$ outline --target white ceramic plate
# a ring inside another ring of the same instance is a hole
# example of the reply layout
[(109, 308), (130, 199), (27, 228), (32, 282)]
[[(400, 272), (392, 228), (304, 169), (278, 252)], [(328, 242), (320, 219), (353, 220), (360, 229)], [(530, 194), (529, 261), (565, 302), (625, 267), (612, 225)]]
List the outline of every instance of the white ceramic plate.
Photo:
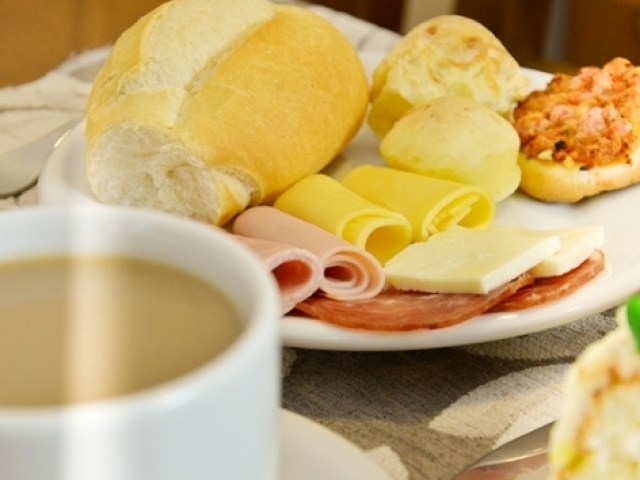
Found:
[[(518, 194), (500, 203), (497, 209), (496, 223), (505, 225), (547, 228), (595, 224), (603, 224), (605, 231), (606, 243), (604, 249), (608, 263), (608, 271), (567, 298), (515, 313), (485, 314), (455, 326), (433, 331), (428, 330), (402, 333), (378, 333), (344, 329), (311, 319), (289, 316), (282, 320), (281, 331), (284, 346), (330, 350), (367, 351), (428, 349), (492, 341), (537, 332), (568, 323), (619, 304), (633, 292), (640, 289), (640, 215), (636, 210), (640, 205), (640, 185), (615, 192), (607, 193), (575, 205), (542, 203)], [(50, 205), (68, 205), (96, 202), (88, 184), (84, 165), (86, 145), (81, 124), (55, 149), (43, 171), (38, 184), (37, 193), (39, 203)], [(366, 163), (383, 165), (373, 132), (365, 125), (341, 156), (333, 162), (327, 172), (338, 178), (355, 165)], [(541, 88), (551, 78), (548, 74), (527, 69), (533, 88)], [(370, 70), (380, 60), (380, 55), (362, 55), (363, 61)]]
[(286, 410), (281, 410), (281, 442), (280, 446), (281, 480), (351, 480), (356, 479), (379, 480), (391, 480), (389, 476), (357, 447), (344, 438), (321, 425), (299, 415)]

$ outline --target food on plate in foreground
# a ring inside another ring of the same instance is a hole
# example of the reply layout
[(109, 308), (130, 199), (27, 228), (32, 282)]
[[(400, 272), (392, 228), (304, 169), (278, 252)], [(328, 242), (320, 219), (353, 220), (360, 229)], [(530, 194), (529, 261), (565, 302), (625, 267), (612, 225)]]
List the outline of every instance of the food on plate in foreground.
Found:
[[(380, 263), (368, 252), (316, 226), (268, 206), (257, 206), (246, 210), (234, 220), (232, 227), (234, 233), (244, 236), (246, 240), (261, 239), (265, 241), (289, 244), (305, 251), (314, 258), (318, 265), (315, 274), (317, 278), (317, 289), (328, 297), (340, 300), (349, 300), (370, 298), (381, 292), (385, 285), (385, 277)], [(315, 290), (308, 293), (301, 301), (315, 292)]]
[(640, 182), (640, 68), (621, 58), (615, 58), (602, 68), (583, 67), (577, 75), (556, 74), (544, 90), (534, 91), (514, 109), (515, 126), (520, 136), (522, 150), (519, 161), (522, 171), (521, 189), (533, 197), (544, 201), (575, 202), (607, 191), (616, 190)]
[(521, 175), (518, 159), (520, 144), (517, 132), (509, 121), (479, 102), (458, 95), (446, 95), (422, 104), (410, 110), (397, 121), (380, 143), (380, 153), (388, 165), (394, 168), (484, 188), (495, 202), (503, 200), (516, 191), (520, 183)]
[(118, 39), (93, 85), (87, 104), (87, 175), (92, 191), (101, 202), (155, 208), (221, 225), (248, 206), (268, 201), (299, 179), (322, 169), (345, 147), (362, 125), (368, 101), (368, 84), (364, 68), (353, 45), (338, 29), (316, 14), (302, 7), (274, 4), (265, 0), (169, 0), (139, 20)]
[(565, 378), (561, 413), (551, 432), (549, 444), (549, 456), (552, 480), (599, 480), (607, 478), (619, 480), (636, 480), (640, 474), (640, 451), (637, 446), (640, 436), (640, 336), (640, 296), (632, 296), (627, 303), (617, 308), (617, 328), (589, 346), (570, 367)]
[(409, 221), (399, 213), (374, 204), (353, 192), (333, 178), (323, 174), (315, 174), (300, 180), (278, 197), (274, 204), (279, 210), (313, 224), (369, 252), (382, 264), (411, 243), (412, 231)]
[(474, 99), (509, 119), (516, 102), (525, 97), (529, 89), (529, 82), (516, 61), (495, 36), (484, 26), (472, 19), (454, 15), (442, 15), (426, 21), (415, 27), (407, 34), (388, 52), (374, 71), (371, 95), (371, 108), (367, 121), (378, 138), (382, 139), (396, 122), (411, 108), (448, 94), (459, 95)]
[[(448, 327), (487, 312), (505, 312), (541, 305), (564, 297), (574, 292), (597, 276), (605, 268), (605, 258), (600, 248), (603, 241), (603, 230), (600, 225), (549, 230), (530, 230), (511, 227), (493, 227), (484, 231), (456, 227), (433, 236), (425, 241), (412, 244), (389, 261), (384, 268), (388, 288), (377, 296), (366, 300), (341, 302), (318, 295), (311, 296), (297, 305), (297, 309), (308, 315), (343, 327), (380, 331), (402, 331)], [(536, 277), (535, 273), (551, 276)]]
[(411, 223), (413, 234), (413, 241), (425, 240), (432, 235), (458, 225), (468, 228), (481, 229), (487, 228), (493, 221), (495, 214), (495, 203), (485, 190), (477, 186), (467, 185), (395, 169), (368, 165), (363, 165), (353, 169), (342, 178), (341, 183), (355, 193), (373, 203), (382, 207), (389, 208), (403, 215)]

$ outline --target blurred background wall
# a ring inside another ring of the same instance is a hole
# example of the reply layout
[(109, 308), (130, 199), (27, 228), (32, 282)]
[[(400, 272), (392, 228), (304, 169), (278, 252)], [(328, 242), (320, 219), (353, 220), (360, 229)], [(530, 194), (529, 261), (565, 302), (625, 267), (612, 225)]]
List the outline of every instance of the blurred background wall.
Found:
[[(522, 65), (549, 71), (566, 70), (570, 72), (583, 65), (601, 65), (615, 56), (625, 56), (640, 65), (640, 0), (313, 0), (319, 3), (402, 33), (428, 18), (445, 13), (457, 13), (474, 18), (492, 30)], [(165, 0), (0, 0), (0, 86), (23, 83), (37, 78), (58, 65), (71, 54), (112, 43), (124, 29)], [(275, 0), (286, 3), (301, 3), (301, 0)]]

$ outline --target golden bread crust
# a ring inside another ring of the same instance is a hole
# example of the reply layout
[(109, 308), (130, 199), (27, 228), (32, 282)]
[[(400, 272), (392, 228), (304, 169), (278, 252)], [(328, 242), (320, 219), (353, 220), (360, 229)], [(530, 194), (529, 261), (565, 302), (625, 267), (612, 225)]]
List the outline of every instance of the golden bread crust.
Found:
[[(148, 15), (121, 36), (95, 82), (88, 103), (87, 133), (88, 145), (87, 169), (90, 184), (99, 201), (149, 207), (173, 212), (220, 225), (250, 205), (268, 201), (303, 176), (319, 171), (338, 155), (362, 125), (368, 102), (368, 81), (355, 49), (341, 32), (318, 15), (300, 7), (277, 5), (261, 0), (171, 0)], [(169, 42), (163, 40), (170, 31), (182, 36)]]
[(561, 202), (574, 203), (586, 198), (594, 196), (607, 191), (617, 190), (640, 182), (640, 148), (632, 154), (630, 163), (619, 163), (582, 169), (577, 165), (568, 167), (562, 163), (528, 157), (521, 152), (518, 162), (522, 173), (520, 189), (529, 195), (537, 199), (549, 202)]

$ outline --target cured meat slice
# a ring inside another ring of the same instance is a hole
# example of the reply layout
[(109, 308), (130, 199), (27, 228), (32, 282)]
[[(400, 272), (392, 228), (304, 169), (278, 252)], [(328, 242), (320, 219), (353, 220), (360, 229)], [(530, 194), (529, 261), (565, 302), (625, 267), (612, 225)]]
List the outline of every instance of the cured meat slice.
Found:
[(479, 315), (531, 282), (534, 278), (529, 274), (525, 274), (487, 294), (433, 294), (392, 290), (386, 291), (371, 299), (350, 301), (339, 301), (319, 296), (311, 296), (297, 305), (297, 309), (310, 316), (342, 327), (375, 331), (408, 331), (422, 329), (434, 329), (452, 326)]
[(373, 256), (364, 250), (314, 225), (272, 207), (258, 206), (244, 211), (236, 219), (232, 226), (234, 234), (289, 244), (307, 250), (317, 257), (321, 266), (319, 290), (329, 297), (338, 300), (350, 300), (370, 298), (379, 294), (385, 286), (385, 276), (381, 265)]
[(285, 314), (294, 308), (296, 304), (312, 295), (319, 287), (322, 276), (322, 267), (317, 257), (307, 250), (290, 245), (242, 236), (234, 235), (236, 239), (254, 251), (271, 271), (280, 290), (282, 314)]
[(597, 250), (586, 260), (577, 267), (562, 275), (552, 277), (536, 278), (533, 282), (497, 304), (489, 310), (495, 312), (520, 310), (559, 299), (573, 292), (590, 281), (605, 269), (605, 257), (602, 251)]

